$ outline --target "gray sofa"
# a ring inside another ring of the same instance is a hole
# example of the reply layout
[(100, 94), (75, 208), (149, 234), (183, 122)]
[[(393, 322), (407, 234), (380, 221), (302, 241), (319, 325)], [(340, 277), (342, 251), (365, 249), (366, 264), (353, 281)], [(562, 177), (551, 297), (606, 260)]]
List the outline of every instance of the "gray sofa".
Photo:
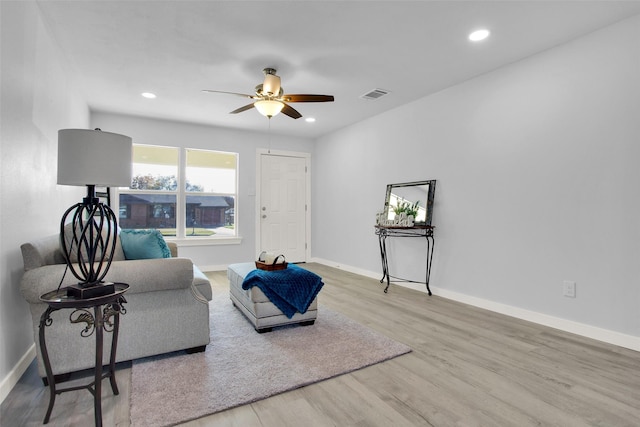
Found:
[[(121, 316), (120, 330), (117, 346), (117, 362), (124, 361), (181, 350), (202, 351), (210, 341), (209, 318), (209, 305), (212, 295), (210, 283), (204, 274), (189, 259), (177, 257), (177, 245), (167, 241), (173, 258), (133, 260), (126, 260), (118, 239), (116, 252), (105, 280), (130, 284), (130, 288), (124, 295), (127, 302), (124, 306), (126, 314)], [(29, 304), (32, 316), (34, 339), (37, 351), (38, 370), (41, 377), (47, 377), (41, 355), (38, 337), (40, 317), (47, 307), (39, 298), (42, 294), (56, 289), (65, 271), (65, 260), (60, 248), (59, 235), (53, 235), (21, 245), (25, 271), (20, 286), (22, 294)], [(53, 324), (46, 329), (46, 342), (54, 376), (94, 367), (95, 359), (95, 337), (83, 338), (79, 335), (85, 324), (73, 324), (69, 322), (70, 309), (62, 309), (52, 313)], [(111, 345), (111, 333), (105, 333), (103, 360), (108, 363)], [(61, 286), (68, 286), (79, 281), (68, 271)]]

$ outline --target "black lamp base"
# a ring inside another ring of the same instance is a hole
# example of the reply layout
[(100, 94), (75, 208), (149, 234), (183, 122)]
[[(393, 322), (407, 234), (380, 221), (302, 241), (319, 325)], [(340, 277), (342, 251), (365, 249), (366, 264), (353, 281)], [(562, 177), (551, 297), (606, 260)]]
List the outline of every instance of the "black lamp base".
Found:
[(115, 293), (115, 287), (114, 283), (110, 282), (100, 283), (83, 287), (82, 284), (71, 285), (67, 289), (67, 296), (76, 298), (77, 299), (87, 299), (99, 297)]

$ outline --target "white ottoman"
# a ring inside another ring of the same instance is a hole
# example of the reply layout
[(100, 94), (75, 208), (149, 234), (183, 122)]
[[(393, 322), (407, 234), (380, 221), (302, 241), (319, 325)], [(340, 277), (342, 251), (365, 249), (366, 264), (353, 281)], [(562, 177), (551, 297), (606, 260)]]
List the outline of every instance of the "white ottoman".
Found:
[(227, 273), (230, 285), (230, 298), (235, 306), (245, 315), (259, 333), (268, 332), (275, 326), (279, 326), (298, 323), (305, 326), (314, 324), (317, 314), (317, 296), (313, 301), (306, 312), (303, 314), (298, 312), (294, 314), (292, 318), (289, 318), (269, 300), (259, 288), (255, 286), (247, 290), (242, 289), (242, 284), (246, 275), (251, 271), (255, 269), (255, 263), (244, 263), (232, 264), (228, 266)]

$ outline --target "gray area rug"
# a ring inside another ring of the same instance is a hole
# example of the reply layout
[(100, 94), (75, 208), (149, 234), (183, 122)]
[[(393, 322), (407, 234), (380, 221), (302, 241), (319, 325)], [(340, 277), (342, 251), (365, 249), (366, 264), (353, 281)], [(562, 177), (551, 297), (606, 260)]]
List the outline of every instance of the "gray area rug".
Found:
[(330, 309), (320, 306), (315, 324), (311, 326), (291, 326), (275, 328), (270, 333), (258, 334), (246, 319), (232, 304), (228, 295), (216, 293), (210, 305), (211, 343), (205, 352), (191, 355), (177, 353), (137, 360), (132, 365), (131, 416), (132, 426), (166, 426), (195, 419), (230, 408), (252, 402), (378, 363), (412, 351), (409, 347), (386, 337)]

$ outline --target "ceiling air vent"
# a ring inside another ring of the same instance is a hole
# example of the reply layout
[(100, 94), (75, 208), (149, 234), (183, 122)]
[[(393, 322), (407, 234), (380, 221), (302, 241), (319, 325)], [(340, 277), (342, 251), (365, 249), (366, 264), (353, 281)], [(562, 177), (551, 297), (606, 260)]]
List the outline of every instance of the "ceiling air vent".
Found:
[(374, 89), (365, 94), (361, 96), (361, 98), (371, 100), (376, 100), (390, 93), (389, 91), (382, 89)]

